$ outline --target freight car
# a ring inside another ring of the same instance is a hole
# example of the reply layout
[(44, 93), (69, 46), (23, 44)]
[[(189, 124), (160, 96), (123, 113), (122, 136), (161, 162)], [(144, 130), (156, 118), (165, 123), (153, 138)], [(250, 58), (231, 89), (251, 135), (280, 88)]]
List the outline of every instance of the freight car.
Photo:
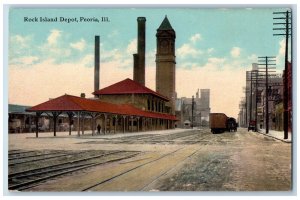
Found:
[(211, 131), (213, 134), (217, 133), (221, 133), (227, 131), (231, 132), (232, 131), (237, 131), (237, 124), (235, 119), (231, 117), (227, 117), (224, 113), (210, 113), (210, 125)]
[(232, 131), (236, 132), (237, 130), (237, 124), (235, 118), (230, 117), (230, 118), (227, 119), (227, 129), (230, 133)]
[(227, 129), (227, 121), (228, 117), (223, 113), (210, 113), (210, 120), (209, 118), (211, 131), (214, 135), (214, 133), (218, 133), (225, 132)]

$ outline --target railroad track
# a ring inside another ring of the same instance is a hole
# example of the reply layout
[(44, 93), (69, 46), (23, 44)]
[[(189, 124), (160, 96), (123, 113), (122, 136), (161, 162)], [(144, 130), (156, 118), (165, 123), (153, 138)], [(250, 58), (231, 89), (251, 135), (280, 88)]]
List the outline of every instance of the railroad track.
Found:
[(150, 140), (174, 140), (179, 138), (184, 137), (191, 135), (198, 134), (193, 131), (188, 131), (190, 132), (180, 132), (171, 134), (163, 135), (153, 136), (155, 137), (150, 138)]
[[(98, 150), (84, 151), (63, 151), (49, 150), (45, 150), (43, 151), (36, 151), (35, 153), (39, 155), (36, 159), (33, 155), (33, 157), (25, 158), (27, 156), (23, 157), (19, 157), (19, 159), (9, 160), (9, 169), (10, 173), (11, 171), (15, 172), (20, 170), (24, 171), (26, 169), (30, 169), (38, 167), (48, 166), (50, 164), (50, 160), (52, 165), (57, 164), (64, 162), (71, 161), (85, 157), (88, 157), (101, 154), (105, 152), (105, 151)], [(48, 154), (49, 152), (54, 154), (55, 155)], [(41, 155), (43, 152), (45, 156)]]
[(32, 157), (36, 157), (48, 155), (53, 155), (53, 154), (57, 155), (56, 154), (61, 152), (53, 152), (49, 153), (39, 153), (31, 155), (25, 156), (12, 156), (14, 157), (7, 159), (10, 160), (15, 160), (19, 159), (17, 160), (30, 158)]
[[(22, 151), (20, 150), (16, 152), (14, 150), (13, 152), (8, 154), (10, 156), (23, 154), (32, 153), (36, 151)], [(11, 152), (10, 150), (9, 152)]]
[(152, 135), (141, 135), (131, 136), (116, 138), (109, 139), (105, 141), (90, 141), (86, 143), (99, 144), (108, 144), (106, 143), (115, 144), (159, 144), (163, 143), (172, 144), (193, 144), (198, 142), (196, 141), (190, 141), (184, 142), (182, 141), (178, 142), (178, 139), (188, 137), (200, 135), (198, 131), (191, 131), (187, 132), (182, 132), (165, 135), (156, 134)]
[(183, 160), (182, 161), (178, 163), (174, 166), (168, 170), (156, 177), (155, 178), (155, 179), (140, 188), (139, 191), (147, 191), (146, 188), (150, 186), (152, 184), (160, 179), (164, 176), (170, 173), (180, 166), (183, 163), (187, 160), (192, 158), (199, 150), (200, 152), (200, 148), (198, 149), (193, 152)]
[(27, 160), (23, 161), (25, 160), (18, 162), (11, 162), (10, 161), (9, 166), (19, 165), (17, 164), (22, 164), (26, 163), (39, 161), (51, 159), (55, 159), (56, 158), (68, 156), (70, 154), (59, 154), (61, 155), (47, 156), (42, 158), (34, 159)]
[[(141, 164), (137, 166), (133, 166), (133, 167), (125, 171), (115, 175), (111, 177), (89, 186), (81, 190), (84, 191), (93, 191), (93, 188), (96, 188), (108, 182), (113, 181), (129, 173), (134, 173), (134, 171), (147, 165), (150, 165), (161, 160), (161, 159), (165, 158), (169, 156), (171, 157), (172, 156), (177, 152), (181, 150), (186, 148), (187, 147), (183, 147), (163, 155), (155, 159)], [(191, 153), (187, 155), (187, 157), (181, 160), (175, 165), (165, 171), (152, 179), (151, 181), (144, 185), (141, 185), (139, 189), (135, 190), (138, 191), (142, 191), (154, 182), (161, 178), (163, 176), (167, 174), (172, 171), (188, 159), (189, 159), (197, 153), (200, 149), (200, 148), (192, 151)]]
[(42, 183), (47, 180), (52, 179), (56, 177), (82, 170), (99, 165), (101, 165), (126, 159), (133, 157), (139, 154), (141, 152), (131, 151), (114, 151), (112, 152), (104, 153), (100, 155), (88, 157), (88, 158), (79, 159), (57, 164), (23, 171), (9, 174), (8, 181), (9, 179), (9, 190), (16, 190), (20, 191), (34, 187)]
[[(51, 152), (46, 152), (49, 156), (45, 158), (33, 159), (29, 161), (20, 161), (14, 164), (15, 169), (19, 170), (22, 169), (22, 165), (26, 165), (30, 166), (31, 162), (41, 161), (41, 165), (31, 165), (34, 166), (42, 166), (44, 167), (37, 167), (33, 169), (25, 170), (27, 166), (21, 171), (9, 174), (8, 180), (9, 184), (9, 190), (16, 190), (20, 191), (29, 189), (42, 184), (46, 181), (61, 176), (70, 174), (96, 166), (128, 159), (137, 155), (141, 152), (127, 151), (120, 151), (108, 152), (102, 151), (104, 153), (87, 157), (84, 155), (79, 159), (62, 162), (64, 156), (69, 156), (73, 154), (58, 155), (52, 158)], [(173, 144), (171, 143), (182, 144), (194, 144), (198, 142), (198, 140), (211, 137), (211, 134), (200, 134), (196, 131), (189, 131), (189, 132), (169, 134), (170, 135), (141, 135), (140, 137), (132, 136), (121, 138), (115, 138), (109, 141), (104, 141), (105, 143), (109, 142), (140, 143), (140, 142), (157, 144), (164, 143)], [(82, 191), (87, 191), (129, 173), (140, 168), (143, 169), (142, 167), (157, 162), (162, 159), (168, 156), (171, 156), (185, 147), (183, 147), (152, 160), (147, 160), (142, 164), (136, 165), (124, 172), (118, 174), (82, 189)], [(36, 157), (31, 153), (35, 151), (29, 151), (25, 152), (11, 152), (11, 154), (16, 153), (20, 156), (23, 156), (23, 159)], [(60, 156), (61, 160), (54, 162), (54, 164), (45, 167), (42, 163), (46, 160), (46, 162), (52, 159), (58, 159)], [(157, 177), (151, 182), (145, 186), (141, 186), (141, 190), (145, 189), (150, 184), (165, 174), (166, 172)], [(10, 161), (16, 160), (14, 157), (16, 154), (11, 156)], [(36, 154), (36, 156), (43, 156), (40, 152)], [(169, 171), (175, 168), (175, 166), (168, 170)], [(194, 151), (189, 157), (194, 155)], [(59, 153), (63, 153), (63, 151)]]
[(207, 143), (210, 141), (208, 140), (205, 141), (203, 140), (212, 137), (210, 133), (199, 133), (199, 131), (195, 130), (196, 131), (182, 132), (165, 135), (156, 134), (154, 135), (144, 135), (128, 136), (116, 138), (108, 139), (104, 141), (91, 141), (85, 142), (83, 143), (94, 144), (172, 144), (187, 145), (199, 143), (203, 142)]
[(113, 138), (110, 140), (121, 140), (119, 139), (129, 141), (133, 139), (134, 140), (139, 140), (144, 139), (150, 137), (156, 136), (160, 134), (141, 134), (143, 135), (128, 136), (121, 137), (117, 138)]
[(182, 148), (184, 147), (180, 148), (176, 150), (169, 153), (163, 155), (158, 158), (155, 159), (139, 165), (134, 167), (130, 169), (125, 171), (126, 172), (121, 172), (121, 173), (107, 179), (101, 181), (97, 183), (87, 187), (83, 189), (82, 190), (82, 191), (86, 191), (91, 190), (91, 189), (107, 182), (117, 178), (128, 173), (137, 169), (146, 165), (157, 161), (167, 156), (169, 156), (173, 154), (182, 149), (184, 149)]

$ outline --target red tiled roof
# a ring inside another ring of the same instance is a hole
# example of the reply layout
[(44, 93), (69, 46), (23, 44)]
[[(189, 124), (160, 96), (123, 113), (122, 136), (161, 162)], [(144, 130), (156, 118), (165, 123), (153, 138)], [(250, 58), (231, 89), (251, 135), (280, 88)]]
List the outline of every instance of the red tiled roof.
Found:
[(95, 95), (103, 95), (122, 94), (151, 94), (155, 96), (159, 97), (167, 101), (169, 101), (170, 100), (166, 97), (144, 86), (135, 81), (132, 80), (128, 78), (122, 81), (121, 81), (109, 86), (94, 92), (92, 93)]
[(107, 113), (125, 115), (129, 115), (145, 117), (165, 119), (173, 120), (177, 120), (175, 116), (167, 114), (161, 113), (156, 113), (139, 109), (131, 105), (125, 104), (113, 104), (97, 100), (93, 100), (74, 96), (68, 95), (67, 94), (50, 100), (27, 109), (27, 111), (32, 112), (40, 112), (59, 111), (63, 112), (70, 111), (85, 111), (94, 112)]

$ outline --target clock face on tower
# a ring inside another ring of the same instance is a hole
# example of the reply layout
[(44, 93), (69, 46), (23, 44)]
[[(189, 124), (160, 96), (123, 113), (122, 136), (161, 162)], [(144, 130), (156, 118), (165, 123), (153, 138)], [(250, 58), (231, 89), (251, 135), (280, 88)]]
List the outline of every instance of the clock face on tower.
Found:
[(169, 49), (168, 45), (169, 47), (168, 42), (167, 40), (162, 40), (160, 43), (160, 49), (161, 53), (168, 53), (168, 47)]

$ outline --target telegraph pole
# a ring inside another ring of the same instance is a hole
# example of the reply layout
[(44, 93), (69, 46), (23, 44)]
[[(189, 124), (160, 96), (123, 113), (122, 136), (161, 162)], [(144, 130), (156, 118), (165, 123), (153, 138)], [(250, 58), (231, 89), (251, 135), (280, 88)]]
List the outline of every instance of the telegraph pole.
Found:
[[(250, 107), (249, 111), (250, 113), (249, 118), (250, 116), (249, 122), (253, 120), (253, 93), (254, 89), (253, 88), (253, 84), (255, 84), (255, 123), (255, 131), (257, 131), (257, 108), (258, 84), (258, 70), (250, 70), (252, 71), (247, 71), (247, 73), (250, 73), (250, 79), (247, 79), (247, 81), (250, 81)], [(247, 95), (246, 96), (247, 98)], [(246, 100), (247, 102), (247, 99)]]
[(202, 124), (202, 115), (200, 110), (200, 124), (199, 124), (201, 128)]
[(191, 127), (193, 128), (194, 121), (194, 117), (193, 114), (194, 116), (193, 110), (194, 112), (194, 96), (192, 96), (192, 120)]
[(252, 92), (252, 81), (253, 79), (252, 74), (252, 70), (250, 73), (251, 80), (250, 78), (250, 119), (249, 120), (251, 123), (252, 119), (252, 114), (253, 114), (252, 110), (252, 106), (253, 102), (251, 101), (253, 101)]
[(283, 117), (284, 125), (284, 139), (288, 139), (288, 117), (289, 119), (288, 112), (288, 102), (291, 97), (289, 96), (288, 89), (288, 72), (287, 74), (288, 68), (288, 39), (290, 35), (292, 38), (292, 30), (291, 15), (291, 11), (287, 11), (285, 12), (273, 12), (274, 15), (278, 15), (277, 14), (281, 15), (285, 15), (285, 17), (275, 17), (272, 19), (279, 20), (285, 20), (285, 22), (273, 23), (273, 25), (283, 25), (286, 27), (274, 28), (272, 29), (275, 30), (282, 30), (286, 32), (284, 33), (277, 33), (272, 35), (277, 36), (285, 36), (285, 61), (284, 80), (284, 93), (283, 97), (284, 115), (284, 119)]
[(269, 71), (269, 69), (274, 69), (274, 67), (268, 67), (271, 65), (277, 65), (274, 63), (276, 58), (275, 56), (266, 56), (264, 57), (258, 57), (259, 61), (258, 59), (259, 64), (257, 65), (263, 65), (266, 67), (264, 68), (258, 68), (261, 69), (265, 69), (265, 109), (266, 113), (265, 115), (266, 133), (269, 133), (269, 104), (268, 106), (269, 98), (269, 92), (268, 94), (269, 88), (269, 84), (268, 80), (269, 72), (275, 72), (273, 71)]
[[(253, 75), (255, 71), (252, 70), (250, 71), (245, 72), (247, 73), (247, 81), (250, 82), (250, 92), (249, 99), (250, 97), (249, 108), (249, 122), (250, 122), (254, 119), (252, 118), (253, 114), (253, 85), (254, 77)], [(246, 103), (247, 101), (247, 94), (249, 91), (248, 92), (246, 87)], [(249, 124), (250, 123), (247, 123), (247, 127)], [(249, 77), (250, 75), (250, 79)], [(247, 114), (247, 111), (246, 112)]]
[[(246, 123), (248, 128), (249, 123), (252, 119), (252, 71), (246, 71), (246, 81), (249, 82), (250, 82), (250, 87), (251, 88), (247, 89), (247, 83), (246, 86), (245, 92), (246, 96)], [(250, 101), (248, 98), (248, 93), (249, 95)], [(249, 119), (248, 117), (249, 114)], [(249, 103), (249, 107), (248, 105)]]
[(247, 89), (245, 93), (246, 93), (246, 101), (245, 106), (246, 104), (246, 118), (245, 119), (246, 123), (246, 127), (248, 127), (248, 115), (247, 117), (248, 113), (248, 103), (247, 92), (248, 94)]
[(255, 130), (257, 133), (257, 123), (258, 125), (257, 121), (258, 115), (257, 111), (258, 111), (257, 105), (258, 97), (258, 70), (255, 70), (256, 74), (255, 72), (256, 76), (254, 77), (256, 78), (255, 83), (255, 91), (256, 89), (255, 94), (255, 122), (256, 120), (255, 126)]
[[(248, 108), (247, 110), (247, 99), (248, 101), (247, 95), (248, 91), (247, 90), (247, 85), (245, 88), (245, 123), (246, 127), (248, 127), (247, 116), (248, 113), (247, 112)], [(247, 80), (247, 71), (246, 73), (246, 82)]]

